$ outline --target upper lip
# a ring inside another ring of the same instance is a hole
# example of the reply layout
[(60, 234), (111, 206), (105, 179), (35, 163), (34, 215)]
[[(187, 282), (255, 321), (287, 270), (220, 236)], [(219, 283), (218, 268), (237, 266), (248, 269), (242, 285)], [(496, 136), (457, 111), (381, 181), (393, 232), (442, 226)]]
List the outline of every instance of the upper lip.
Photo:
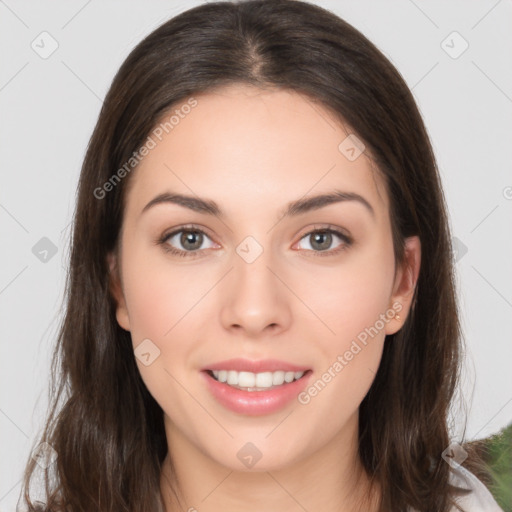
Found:
[(241, 358), (236, 358), (213, 363), (201, 369), (202, 371), (213, 370), (232, 370), (240, 372), (243, 371), (255, 373), (272, 372), (281, 370), (283, 371), (304, 372), (310, 369), (308, 367), (300, 366), (283, 361), (272, 359), (253, 361)]

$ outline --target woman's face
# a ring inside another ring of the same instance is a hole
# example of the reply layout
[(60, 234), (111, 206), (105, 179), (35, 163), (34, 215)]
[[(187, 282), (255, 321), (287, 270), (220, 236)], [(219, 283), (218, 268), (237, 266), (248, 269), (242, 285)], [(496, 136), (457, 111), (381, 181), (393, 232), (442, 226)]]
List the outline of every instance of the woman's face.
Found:
[[(121, 287), (116, 289), (118, 323), (131, 333), (137, 364), (148, 390), (163, 409), (168, 440), (174, 454), (182, 451), (238, 471), (253, 467), (266, 470), (288, 466), (332, 448), (356, 446), (358, 407), (372, 384), (380, 362), (385, 336), (400, 329), (407, 315), (419, 264), (420, 246), (416, 237), (407, 240), (407, 254), (413, 268), (412, 274), (395, 268), (387, 192), (366, 154), (327, 110), (291, 91), (269, 91), (238, 85), (195, 96), (196, 106), (178, 109), (173, 123), (152, 133), (154, 144), (132, 175), (124, 213), (119, 261)], [(346, 193), (350, 199), (326, 201), (312, 197)], [(168, 200), (173, 194), (190, 197), (176, 202)], [(208, 370), (216, 369), (218, 382)]]

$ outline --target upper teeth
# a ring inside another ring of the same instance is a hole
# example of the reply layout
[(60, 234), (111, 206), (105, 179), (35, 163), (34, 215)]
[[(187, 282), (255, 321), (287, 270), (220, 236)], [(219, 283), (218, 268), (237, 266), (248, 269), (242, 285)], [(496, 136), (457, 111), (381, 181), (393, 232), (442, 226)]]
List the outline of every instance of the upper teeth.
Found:
[(260, 388), (269, 388), (276, 385), (280, 385), (285, 382), (289, 383), (302, 377), (305, 372), (289, 372), (281, 371), (257, 373), (247, 372), (243, 371), (241, 372), (230, 370), (211, 370), (217, 380), (221, 382), (225, 382), (229, 385), (243, 387), (251, 388), (255, 387)]

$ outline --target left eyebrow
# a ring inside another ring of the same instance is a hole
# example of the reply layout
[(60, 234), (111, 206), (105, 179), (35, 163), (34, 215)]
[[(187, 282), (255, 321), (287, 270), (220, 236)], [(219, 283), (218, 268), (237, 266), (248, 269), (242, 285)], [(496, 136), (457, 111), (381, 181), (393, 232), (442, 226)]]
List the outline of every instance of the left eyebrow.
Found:
[(363, 205), (370, 214), (375, 218), (375, 212), (371, 204), (362, 196), (356, 193), (334, 190), (332, 193), (319, 195), (300, 199), (289, 203), (282, 214), (283, 217), (290, 216), (294, 216), (322, 208), (331, 204), (340, 202), (353, 201), (358, 202)]
[[(362, 196), (353, 192), (347, 192), (335, 190), (331, 193), (318, 195), (306, 198), (302, 198), (288, 203), (285, 208), (281, 213), (281, 217), (296, 216), (311, 211), (319, 209), (334, 203), (350, 201), (358, 202), (363, 205), (368, 212), (375, 218), (375, 212), (371, 204)], [(178, 205), (200, 213), (214, 216), (220, 218), (225, 218), (225, 214), (214, 200), (169, 192), (165, 192), (157, 196), (147, 203), (141, 212), (141, 215), (151, 208), (157, 205), (169, 203)]]

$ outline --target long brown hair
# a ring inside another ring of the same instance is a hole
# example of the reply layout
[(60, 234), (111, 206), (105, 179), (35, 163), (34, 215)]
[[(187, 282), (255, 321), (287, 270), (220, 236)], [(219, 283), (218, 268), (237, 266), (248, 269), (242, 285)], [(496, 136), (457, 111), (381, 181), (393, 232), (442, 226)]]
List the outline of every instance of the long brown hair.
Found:
[(240, 83), (298, 91), (332, 111), (341, 122), (347, 123), (364, 143), (388, 190), (396, 263), (404, 263), (404, 238), (418, 234), (421, 240), (422, 259), (413, 308), (401, 330), (386, 338), (382, 359), (376, 378), (360, 407), (359, 455), (367, 474), (382, 487), (381, 511), (405, 512), (409, 506), (419, 511), (447, 512), (456, 490), (448, 484), (449, 466), (440, 455), (450, 442), (447, 424), (448, 410), (458, 381), (461, 335), (455, 294), (451, 242), (445, 202), (431, 144), (413, 96), (398, 71), (378, 49), (356, 29), (327, 10), (305, 2), (289, 0), (253, 0), (241, 2), (208, 3), (183, 12), (153, 31), (133, 50), (119, 69), (107, 94), (87, 150), (79, 180), (66, 287), (66, 308), (52, 362), (53, 382), (52, 403), (40, 442), (47, 442), (57, 453), (57, 458), (44, 472), (44, 505), (37, 506), (31, 499), (31, 485), (39, 468), (35, 460), (29, 457), (22, 494), (31, 510), (116, 512), (163, 511), (159, 477), (167, 449), (162, 410), (145, 387), (136, 365), (129, 333), (118, 327), (106, 254), (117, 247), (126, 193), (132, 171), (116, 181), (112, 178), (142, 145), (160, 118), (176, 104), (219, 86)]

